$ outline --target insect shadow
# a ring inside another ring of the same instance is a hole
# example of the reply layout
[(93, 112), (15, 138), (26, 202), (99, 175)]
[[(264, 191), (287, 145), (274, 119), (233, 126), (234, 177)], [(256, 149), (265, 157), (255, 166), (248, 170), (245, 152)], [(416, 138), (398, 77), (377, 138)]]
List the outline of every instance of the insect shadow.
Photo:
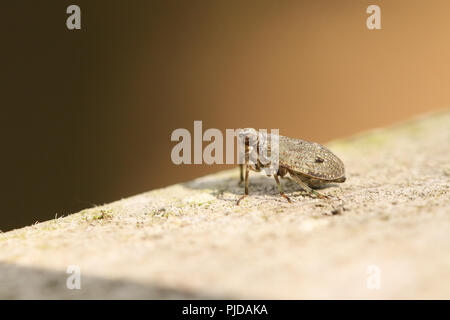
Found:
[[(224, 193), (230, 193), (241, 197), (244, 193), (244, 184), (239, 182), (239, 171), (236, 169), (236, 175), (231, 176), (227, 175), (223, 177), (210, 177), (208, 176), (199, 178), (182, 184), (184, 186), (191, 189), (209, 191), (209, 193), (219, 199), (226, 200), (235, 201), (235, 199), (224, 199)], [(249, 194), (255, 196), (261, 196), (270, 195), (277, 199), (281, 196), (280, 195), (276, 184), (272, 177), (268, 177), (259, 173), (255, 173), (250, 175), (249, 184)], [(285, 193), (294, 199), (300, 197), (314, 197), (304, 190), (294, 181), (288, 177), (285, 177), (280, 179), (284, 189)], [(314, 189), (325, 189), (339, 186), (335, 183), (328, 183)]]

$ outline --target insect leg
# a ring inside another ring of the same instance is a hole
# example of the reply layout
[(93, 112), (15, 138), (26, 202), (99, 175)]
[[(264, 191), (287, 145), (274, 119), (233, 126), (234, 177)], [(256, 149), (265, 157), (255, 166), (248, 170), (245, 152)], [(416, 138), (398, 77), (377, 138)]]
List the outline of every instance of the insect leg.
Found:
[(297, 175), (293, 174), (290, 173), (290, 177), (292, 177), (301, 187), (303, 189), (308, 192), (308, 193), (313, 194), (317, 197), (323, 199), (328, 199), (330, 198), (317, 192), (311, 188), (298, 177)]
[(245, 169), (245, 180), (244, 178), (245, 184), (245, 191), (243, 196), (237, 201), (237, 205), (239, 205), (242, 200), (247, 196), (248, 196), (248, 188), (249, 180), (248, 182), (249, 170), (249, 139), (247, 136), (245, 139), (245, 164), (239, 166), (243, 169), (241, 169), (241, 174), (243, 170), (244, 167)]
[(249, 194), (248, 189), (249, 181), (248, 176), (249, 178), (249, 167), (247, 164), (242, 166), (246, 167), (245, 168), (245, 191), (243, 196), (237, 201), (237, 205), (239, 205), (242, 199), (243, 200)]
[(278, 178), (277, 174), (275, 174), (273, 175), (277, 184), (277, 186), (281, 196), (286, 199), (290, 203), (292, 203), (290, 199), (287, 195), (284, 194), (282, 186)]
[(239, 164), (240, 172), (240, 180), (238, 184), (240, 185), (244, 180), (243, 171), (243, 165), (241, 164)]

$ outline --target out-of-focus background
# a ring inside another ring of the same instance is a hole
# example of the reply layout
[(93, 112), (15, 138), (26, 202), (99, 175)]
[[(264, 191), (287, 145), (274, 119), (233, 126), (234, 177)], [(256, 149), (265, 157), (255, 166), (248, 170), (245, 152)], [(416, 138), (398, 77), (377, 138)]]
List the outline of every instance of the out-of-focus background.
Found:
[[(446, 0), (418, 1), (293, 0), (221, 1), (119, 0), (76, 1), (22, 0), (1, 4), (2, 118), (2, 211), (0, 215), (0, 230), (5, 231), (72, 212), (220, 170), (227, 166), (189, 165), (177, 166), (171, 163), (170, 152), (175, 143), (170, 141), (171, 132), (178, 127), (193, 130), (193, 120), (202, 120), (204, 128), (279, 128), (282, 135), (322, 142), (403, 120), (421, 113), (450, 106), (450, 2)], [(71, 3), (81, 6), (81, 30), (69, 31), (66, 27), (66, 9)], [(366, 9), (371, 3), (381, 7), (381, 30), (368, 30)]]

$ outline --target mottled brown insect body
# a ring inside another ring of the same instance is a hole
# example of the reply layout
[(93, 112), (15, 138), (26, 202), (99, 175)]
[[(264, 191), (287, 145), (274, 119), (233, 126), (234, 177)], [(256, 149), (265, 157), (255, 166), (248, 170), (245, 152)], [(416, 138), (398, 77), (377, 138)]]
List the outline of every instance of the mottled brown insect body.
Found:
[[(277, 135), (279, 143), (279, 162), (277, 171), (273, 175), (276, 181), (280, 194), (290, 202), (290, 200), (284, 193), (278, 178), (279, 176), (283, 177), (288, 174), (295, 181), (307, 192), (321, 198), (328, 198), (312, 189), (320, 187), (328, 183), (341, 183), (346, 180), (343, 162), (327, 148), (317, 143), (300, 140)], [(244, 197), (248, 195), (248, 171), (251, 170), (258, 172), (265, 168), (270, 167), (271, 164), (264, 165), (258, 160), (256, 165), (251, 165), (247, 162), (240, 166), (241, 172), (241, 182), (245, 179), (245, 193), (243, 197), (239, 199), (238, 204)], [(243, 129), (241, 135), (245, 140), (246, 161), (248, 159), (249, 137), (258, 142), (258, 132), (253, 129)], [(268, 133), (269, 141), (272, 136)]]
[(309, 142), (298, 139), (294, 139), (282, 136), (279, 136), (279, 155), (280, 167), (283, 167), (304, 177), (323, 182), (341, 182), (345, 181), (345, 175), (344, 166), (341, 160), (329, 150), (325, 147), (317, 143)]

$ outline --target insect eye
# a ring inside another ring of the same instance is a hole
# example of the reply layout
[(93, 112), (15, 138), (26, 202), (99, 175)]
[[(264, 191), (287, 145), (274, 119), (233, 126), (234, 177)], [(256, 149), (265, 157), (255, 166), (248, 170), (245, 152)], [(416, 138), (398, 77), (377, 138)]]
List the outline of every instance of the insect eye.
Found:
[(323, 163), (324, 161), (324, 159), (320, 157), (316, 157), (315, 162), (318, 163)]

